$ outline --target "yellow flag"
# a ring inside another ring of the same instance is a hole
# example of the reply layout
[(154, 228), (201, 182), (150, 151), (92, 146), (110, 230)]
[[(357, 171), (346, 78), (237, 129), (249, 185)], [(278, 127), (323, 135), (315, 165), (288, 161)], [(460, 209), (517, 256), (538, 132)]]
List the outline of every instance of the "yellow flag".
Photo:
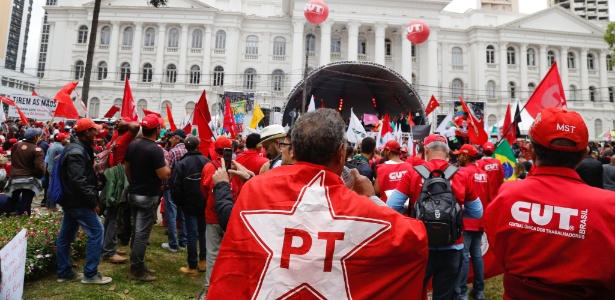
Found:
[(252, 120), (249, 126), (250, 128), (255, 129), (260, 121), (264, 118), (264, 115), (258, 104), (259, 103), (256, 103), (254, 109)]

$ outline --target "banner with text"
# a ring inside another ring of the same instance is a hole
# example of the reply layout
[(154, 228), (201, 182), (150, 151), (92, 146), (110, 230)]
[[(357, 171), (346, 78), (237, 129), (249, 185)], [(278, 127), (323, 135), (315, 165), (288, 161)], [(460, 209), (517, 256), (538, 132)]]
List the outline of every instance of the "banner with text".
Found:
[[(224, 100), (228, 97), (230, 101), (231, 107), (235, 121), (236, 126), (239, 133), (243, 132), (243, 124), (245, 120), (247, 114), (252, 115), (254, 108), (254, 93), (232, 92), (225, 92), (223, 99)], [(250, 121), (250, 119), (247, 120)]]
[[(57, 103), (52, 99), (45, 97), (26, 95), (9, 95), (10, 98), (14, 99), (16, 104), (24, 114), (26, 117), (42, 121), (44, 121), (52, 119), (57, 105)], [(19, 118), (19, 115), (15, 107), (9, 106), (8, 112), (8, 116), (12, 118)]]
[(23, 293), (25, 274), (26, 257), (27, 251), (27, 244), (26, 229), (22, 229), (13, 239), (0, 250), (0, 268), (1, 272), (0, 287), (0, 299), (15, 300), (21, 300)]

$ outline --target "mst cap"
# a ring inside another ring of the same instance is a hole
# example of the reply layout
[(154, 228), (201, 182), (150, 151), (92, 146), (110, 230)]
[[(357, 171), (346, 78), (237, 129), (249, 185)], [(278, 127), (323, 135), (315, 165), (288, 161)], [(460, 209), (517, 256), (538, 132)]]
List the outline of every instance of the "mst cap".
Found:
[(82, 118), (78, 120), (73, 128), (76, 132), (80, 132), (94, 128), (98, 130), (102, 128), (102, 126), (96, 124), (89, 118)]
[[(533, 141), (549, 149), (571, 152), (577, 152), (586, 148), (589, 140), (588, 130), (582, 116), (575, 112), (556, 107), (550, 107), (540, 111), (530, 129), (529, 133)], [(574, 142), (576, 146), (569, 146), (553, 145), (552, 141), (556, 139), (565, 139)]]
[(495, 151), (495, 147), (493, 143), (489, 142), (485, 142), (487, 143), (483, 144), (482, 149), (483, 147), (483, 151), (486, 151), (492, 153)]
[(478, 153), (477, 149), (473, 146), (469, 144), (464, 144), (460, 149), (453, 152), (454, 155), (465, 154), (471, 157), (473, 157), (477, 156)]
[(232, 143), (231, 140), (224, 136), (219, 136), (214, 143), (215, 148), (218, 149), (230, 148), (232, 147)]
[(391, 140), (387, 142), (384, 147), (385, 150), (388, 150), (397, 154), (400, 154), (401, 150), (400, 151), (401, 147), (400, 145), (397, 141), (393, 140)]
[(153, 114), (149, 114), (144, 117), (140, 124), (143, 128), (149, 129), (153, 129), (159, 127), (161, 124), (160, 120), (157, 116)]
[(447, 143), (446, 139), (442, 136), (438, 134), (431, 134), (425, 138), (424, 141), (424, 146), (428, 146), (431, 143), (437, 141), (441, 142), (446, 144)]

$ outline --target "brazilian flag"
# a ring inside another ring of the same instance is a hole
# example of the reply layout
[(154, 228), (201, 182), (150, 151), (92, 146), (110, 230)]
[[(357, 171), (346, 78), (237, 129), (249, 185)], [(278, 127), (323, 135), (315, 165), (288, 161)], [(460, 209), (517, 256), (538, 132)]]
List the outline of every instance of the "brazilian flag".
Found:
[(510, 145), (506, 139), (503, 140), (497, 147), (494, 152), (495, 158), (499, 160), (502, 164), (504, 173), (505, 181), (516, 180), (516, 178), (514, 175), (514, 170), (516, 163), (516, 159), (513, 151)]

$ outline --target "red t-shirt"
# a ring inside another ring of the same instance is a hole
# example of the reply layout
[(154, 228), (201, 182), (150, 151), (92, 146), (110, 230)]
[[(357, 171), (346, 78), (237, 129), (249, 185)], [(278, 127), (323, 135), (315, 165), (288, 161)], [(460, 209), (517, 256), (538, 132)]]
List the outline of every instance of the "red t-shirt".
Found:
[(427, 162), (421, 158), (422, 157), (416, 156), (409, 156), (406, 160), (405, 162), (413, 166), (423, 165)]
[(407, 172), (412, 170), (412, 165), (405, 163), (398, 163), (389, 161), (384, 163), (377, 166), (377, 175), (378, 185), (380, 192), (380, 199), (384, 202), (386, 202), (388, 198), (388, 194), (394, 191), (397, 187), (401, 181), (401, 179)]
[(135, 140), (135, 137), (128, 132), (127, 132), (122, 135), (118, 137), (116, 131), (113, 136), (111, 141), (107, 144), (106, 149), (110, 149), (113, 144), (114, 140), (116, 144), (112, 151), (112, 163), (110, 167), (117, 165), (123, 162), (129, 144)]
[(455, 131), (455, 134), (458, 136), (467, 137), (468, 135), (468, 129), (469, 123), (467, 119), (465, 120), (464, 121), (463, 116), (459, 116), (454, 119), (455, 124), (461, 128)]
[[(213, 194), (213, 190), (214, 184), (212, 178), (213, 175), (219, 167), (219, 162), (215, 166), (213, 162), (208, 162), (204, 167), (202, 171), (201, 178), (201, 184), (200, 186), (202, 194), (206, 200), (205, 217), (205, 222), (212, 224), (218, 224), (218, 219), (217, 214), (215, 208), (215, 198)], [(235, 201), (238, 195), (238, 190), (235, 186), (235, 180), (230, 180), (231, 188), (231, 192)], [(220, 157), (214, 157), (214, 159), (220, 159)]]
[[(458, 203), (461, 207), (466, 202), (474, 201), (478, 198), (474, 187), (473, 178), (465, 172), (458, 172), (453, 177), (451, 181), (453, 192)], [(418, 200), (420, 193), (422, 189), (423, 181), (422, 177), (415, 171), (411, 172), (408, 172), (403, 176), (401, 181), (397, 188), (398, 191), (409, 197), (410, 205), (413, 206)], [(447, 161), (440, 159), (432, 159), (424, 164), (430, 170), (438, 169), (443, 171), (450, 165)], [(455, 244), (461, 244), (463, 241), (462, 236)]]
[(265, 157), (262, 157), (259, 151), (253, 150), (246, 150), (238, 155), (235, 160), (242, 165), (252, 172), (256, 175), (259, 175), (262, 166), (270, 160)]
[[(467, 173), (467, 176), (471, 177), (473, 181), (475, 192), (479, 197), (481, 202), (484, 209), (491, 200), (490, 195), (490, 187), (488, 181), (488, 176), (483, 170), (478, 167), (476, 163), (471, 163), (460, 169), (458, 172), (462, 172)], [(484, 231), (484, 222), (482, 218), (478, 219), (468, 218), (463, 218), (464, 230), (473, 231)]]
[(487, 174), (491, 197), (492, 201), (497, 195), (500, 187), (504, 181), (504, 171), (502, 165), (500, 161), (494, 158), (488, 158), (484, 157), (476, 162), (477, 166), (483, 170)]
[[(615, 251), (615, 227), (612, 222), (615, 218), (615, 193), (592, 187), (584, 183), (573, 169), (558, 167), (535, 167), (534, 175), (521, 181), (510, 181), (502, 185), (498, 197), (488, 206), (485, 214), (486, 230), (493, 241), (492, 245), (496, 258), (506, 271), (504, 283), (505, 299), (612, 299), (615, 294), (615, 263), (612, 256)], [(588, 297), (589, 291), (602, 292)]]

